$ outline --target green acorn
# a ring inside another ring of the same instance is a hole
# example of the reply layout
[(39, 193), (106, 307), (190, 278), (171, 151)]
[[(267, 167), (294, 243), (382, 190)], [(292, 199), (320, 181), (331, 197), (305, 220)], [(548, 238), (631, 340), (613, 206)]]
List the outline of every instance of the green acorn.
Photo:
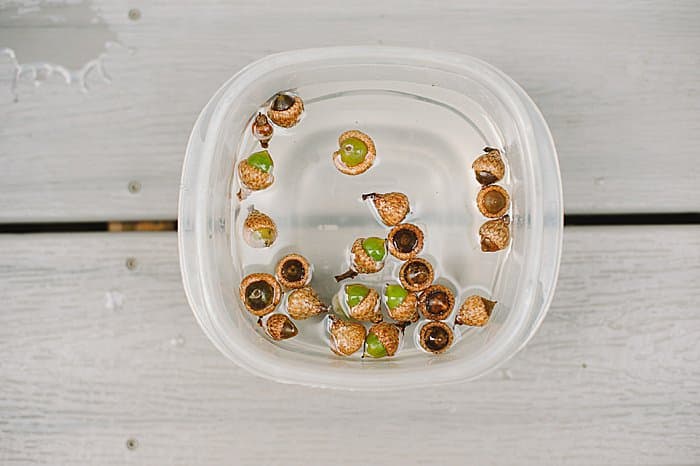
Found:
[(389, 315), (392, 319), (398, 322), (414, 322), (418, 320), (419, 316), (417, 308), (417, 304), (418, 300), (416, 294), (408, 291), (403, 286), (396, 284), (387, 284), (384, 289), (383, 299)]
[(345, 279), (353, 278), (359, 274), (368, 274), (375, 273), (383, 269), (386, 256), (386, 241), (382, 238), (372, 237), (360, 238), (354, 241), (350, 251), (351, 263), (350, 269), (345, 273), (335, 276), (336, 281), (339, 282)]
[(391, 357), (395, 355), (399, 348), (401, 337), (401, 331), (396, 325), (383, 322), (374, 325), (369, 329), (366, 340), (365, 354), (374, 358)]

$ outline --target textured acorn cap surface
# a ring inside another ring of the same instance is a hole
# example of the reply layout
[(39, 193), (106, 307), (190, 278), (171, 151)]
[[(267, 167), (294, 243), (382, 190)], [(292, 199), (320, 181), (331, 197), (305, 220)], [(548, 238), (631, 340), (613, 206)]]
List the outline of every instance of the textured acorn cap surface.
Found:
[(383, 318), (379, 304), (379, 295), (377, 291), (369, 287), (369, 293), (356, 306), (349, 308), (349, 313), (351, 317), (357, 320), (376, 323), (381, 322)]
[[(482, 188), (477, 195), (477, 205), (480, 212), (485, 216), (489, 218), (499, 218), (506, 214), (510, 206), (510, 197), (507, 191), (499, 185), (490, 185)], [(503, 201), (501, 208), (497, 210), (493, 211), (493, 202), (489, 202), (489, 198), (493, 199), (494, 195), (499, 201)]]
[(274, 130), (267, 117), (263, 113), (258, 113), (253, 122), (251, 129), (254, 136), (261, 144), (262, 148), (267, 148), (269, 141), (272, 137)]
[(384, 261), (377, 262), (367, 254), (362, 245), (363, 241), (367, 238), (359, 238), (354, 241), (351, 247), (352, 263), (352, 267), (357, 273), (370, 274), (380, 271), (384, 266)]
[(372, 334), (376, 335), (379, 340), (383, 345), (386, 351), (386, 355), (390, 357), (395, 355), (398, 349), (400, 341), (400, 330), (396, 325), (384, 322), (371, 325), (367, 335)]
[[(434, 279), (434, 271), (432, 265), (427, 260), (420, 258), (412, 258), (403, 264), (399, 272), (399, 279), (403, 287), (407, 290), (416, 292), (421, 291), (429, 287), (432, 283)], [(425, 268), (426, 272), (425, 280), (422, 280), (419, 284), (409, 280), (408, 273), (415, 269), (414, 265), (421, 266), (421, 270)]]
[[(282, 286), (291, 289), (295, 289), (304, 287), (311, 281), (312, 275), (311, 265), (306, 258), (298, 254), (288, 254), (281, 259), (277, 264), (275, 272), (276, 277)], [(293, 277), (289, 276), (289, 272), (288, 265), (293, 264), (295, 269), (293, 273), (303, 272), (298, 280), (292, 280)], [(298, 265), (293, 263), (293, 261), (297, 261)]]
[(504, 177), (505, 171), (505, 165), (498, 149), (488, 148), (488, 147), (484, 149), (487, 153), (476, 158), (472, 165), (477, 181), (483, 185), (487, 185), (498, 182)]
[(341, 134), (338, 140), (339, 147), (343, 141), (349, 138), (355, 138), (361, 140), (367, 146), (367, 153), (362, 163), (359, 164), (352, 167), (347, 166), (341, 159), (341, 155), (339, 151), (333, 152), (333, 160), (337, 169), (343, 173), (349, 175), (358, 175), (368, 170), (373, 164), (376, 157), (376, 150), (373, 140), (363, 132), (355, 130), (350, 130)]
[(328, 307), (320, 299), (315, 291), (311, 287), (307, 286), (302, 288), (294, 290), (288, 295), (286, 305), (287, 311), (291, 317), (297, 320), (303, 320), (319, 314), (328, 311)]
[(256, 191), (265, 189), (272, 185), (274, 181), (274, 177), (272, 173), (269, 173), (262, 170), (249, 164), (247, 160), (241, 160), (238, 165), (238, 172), (241, 183), (247, 188), (253, 191)]
[(399, 192), (383, 193), (374, 193), (363, 195), (363, 199), (371, 199), (375, 209), (382, 222), (388, 226), (393, 226), (397, 225), (403, 221), (410, 211), (410, 205), (408, 197), (404, 194)]
[(273, 314), (266, 320), (265, 327), (268, 334), (273, 340), (278, 341), (292, 338), (298, 334), (298, 330), (294, 323), (284, 314)]
[(435, 354), (440, 354), (445, 352), (452, 346), (454, 339), (454, 333), (450, 326), (441, 321), (428, 321), (421, 329), (419, 333), (419, 342), (422, 348), (426, 351)]
[[(442, 285), (432, 285), (422, 292), (418, 300), (418, 308), (422, 316), (430, 320), (443, 320), (447, 318), (453, 310), (455, 303), (454, 293), (448, 288)], [(435, 301), (438, 298), (445, 298), (445, 300)]]
[[(244, 238), (249, 245), (253, 247), (268, 247), (272, 245), (276, 239), (277, 235), (277, 228), (275, 222), (267, 215), (255, 209), (252, 209), (246, 218), (243, 226)], [(265, 244), (256, 244), (255, 232), (262, 228), (266, 228), (272, 230), (272, 239), (263, 243)]]
[(346, 321), (330, 315), (330, 323), (329, 330), (331, 346), (331, 350), (336, 354), (343, 356), (348, 356), (354, 353), (363, 347), (366, 335), (366, 328), (360, 323)]
[(270, 120), (277, 125), (285, 128), (289, 128), (297, 124), (304, 110), (304, 105), (302, 99), (298, 96), (293, 96), (290, 94), (285, 94), (293, 98), (293, 104), (288, 108), (284, 110), (273, 110), (274, 98), (268, 110), (267, 114)]
[[(407, 223), (403, 224), (399, 224), (392, 228), (387, 237), (388, 250), (393, 256), (400, 260), (405, 261), (418, 255), (422, 251), (424, 243), (424, 235), (421, 229), (415, 225)], [(407, 234), (412, 234), (415, 239), (415, 243), (410, 251), (406, 252), (402, 252), (395, 243), (399, 243), (400, 247), (403, 238), (404, 232), (410, 232)]]
[[(272, 275), (265, 273), (254, 273), (244, 277), (239, 287), (239, 296), (245, 307), (249, 312), (257, 316), (262, 316), (268, 314), (274, 310), (281, 300), (282, 294), (282, 290), (280, 285)], [(259, 281), (263, 281), (272, 287), (273, 293), (273, 297), (270, 303), (262, 309), (253, 309), (248, 303), (246, 299), (246, 289), (252, 284), (253, 284)]]
[(467, 298), (461, 306), (455, 319), (455, 324), (458, 324), (472, 326), (484, 326), (488, 321), (492, 312), (493, 307), (496, 305), (496, 301), (491, 301), (478, 295), (472, 295)]
[(481, 250), (484, 252), (493, 252), (501, 250), (508, 246), (510, 240), (509, 219), (507, 216), (500, 219), (490, 220), (486, 222), (480, 227), (479, 231), (481, 246)]
[(409, 292), (401, 304), (393, 309), (390, 309), (387, 305), (387, 310), (390, 317), (397, 322), (416, 322), (419, 318), (417, 306), (418, 299), (415, 293)]

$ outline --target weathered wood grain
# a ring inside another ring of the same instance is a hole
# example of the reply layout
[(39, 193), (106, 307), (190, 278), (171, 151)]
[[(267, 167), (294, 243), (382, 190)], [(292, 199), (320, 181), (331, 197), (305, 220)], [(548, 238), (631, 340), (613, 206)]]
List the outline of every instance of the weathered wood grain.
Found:
[[(180, 465), (233, 464), (554, 464), (696, 464), (700, 458), (700, 311), (700, 227), (567, 228), (559, 288), (550, 313), (530, 345), (501, 369), (476, 382), (427, 390), (365, 394), (280, 385), (248, 375), (221, 356), (202, 334), (188, 308), (181, 289), (174, 233), (154, 233), (0, 236), (0, 463), (8, 465), (39, 464), (169, 464)], [(139, 442), (135, 450), (126, 449), (128, 438)]]

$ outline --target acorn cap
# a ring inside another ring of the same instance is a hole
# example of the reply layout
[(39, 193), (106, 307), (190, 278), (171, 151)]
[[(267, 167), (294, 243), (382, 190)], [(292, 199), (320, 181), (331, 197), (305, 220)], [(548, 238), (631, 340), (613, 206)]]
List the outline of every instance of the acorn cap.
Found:
[(311, 281), (312, 275), (312, 269), (310, 264), (306, 258), (298, 254), (288, 254), (281, 259), (277, 264), (275, 274), (277, 279), (283, 287), (290, 289), (295, 289), (304, 287)]
[(267, 114), (270, 120), (277, 125), (286, 128), (290, 128), (298, 123), (304, 110), (304, 105), (302, 99), (298, 96), (286, 93), (278, 93), (273, 99), (267, 111)]
[(492, 312), (492, 310), (497, 303), (477, 295), (472, 295), (467, 298), (461, 306), (455, 319), (455, 324), (459, 325), (478, 326), (484, 326), (488, 321)]
[(377, 337), (384, 347), (386, 351), (386, 355), (390, 357), (395, 355), (398, 349), (400, 341), (400, 330), (396, 325), (384, 322), (381, 322), (371, 326), (368, 332), (368, 336), (373, 333)]
[(484, 223), (479, 230), (481, 249), (484, 252), (493, 252), (501, 250), (508, 246), (510, 239), (510, 234), (509, 225), (510, 221), (508, 216), (507, 216), (500, 219), (490, 220)]
[[(252, 207), (244, 222), (243, 229), (243, 233), (244, 239), (248, 245), (255, 248), (268, 247), (273, 244), (277, 236), (277, 227), (273, 220), (267, 215), (253, 208)], [(265, 229), (270, 230), (270, 236), (267, 238), (260, 237), (258, 230)]]
[(477, 196), (477, 205), (481, 214), (489, 218), (499, 218), (506, 214), (510, 205), (510, 198), (508, 192), (500, 186), (496, 185), (491, 185), (482, 187)]
[(417, 307), (418, 299), (415, 293), (409, 292), (404, 299), (402, 303), (393, 309), (390, 309), (387, 305), (387, 312), (392, 319), (398, 322), (416, 322), (419, 318)]
[(363, 347), (366, 335), (366, 328), (360, 323), (346, 321), (331, 315), (329, 316), (330, 322), (329, 328), (330, 340), (330, 347), (333, 352), (341, 356), (348, 356), (354, 353)]
[(267, 148), (269, 140), (273, 137), (273, 127), (270, 123), (267, 117), (262, 113), (258, 113), (253, 122), (251, 128), (253, 135), (261, 144), (262, 148)]
[(399, 192), (391, 192), (386, 194), (376, 193), (371, 193), (362, 195), (362, 200), (371, 200), (377, 214), (386, 226), (393, 226), (397, 225), (403, 221), (410, 211), (410, 205), (408, 197), (404, 194)]
[(264, 273), (255, 273), (245, 276), (239, 287), (239, 296), (245, 307), (252, 315), (261, 316), (268, 314), (274, 310), (281, 300), (282, 294), (282, 290), (280, 285), (271, 274)]
[(434, 273), (432, 265), (426, 260), (422, 258), (412, 258), (403, 264), (399, 272), (399, 279), (402, 285), (406, 290), (416, 292), (421, 291), (429, 287), (432, 283), (434, 279)]
[(422, 251), (424, 243), (424, 235), (421, 229), (413, 224), (406, 223), (400, 224), (392, 228), (387, 237), (388, 251), (395, 257), (400, 260), (405, 261), (416, 256)]
[(265, 329), (267, 333), (273, 340), (278, 341), (292, 338), (298, 334), (298, 330), (294, 323), (284, 314), (273, 314), (265, 321)]
[(270, 172), (266, 172), (252, 165), (250, 165), (246, 159), (239, 161), (238, 168), (238, 172), (241, 183), (249, 190), (256, 191), (265, 189), (274, 183), (274, 175)]
[(483, 149), (487, 153), (476, 158), (472, 165), (477, 181), (483, 185), (487, 185), (498, 182), (504, 177), (505, 171), (505, 165), (498, 149), (487, 147)]
[(369, 287), (369, 293), (364, 297), (360, 303), (350, 308), (349, 309), (349, 316), (357, 320), (371, 322), (375, 323), (380, 322), (384, 319), (383, 318), (380, 307), (379, 302), (380, 297), (377, 291)]
[(351, 167), (347, 165), (342, 161), (340, 151), (333, 152), (333, 160), (337, 169), (343, 173), (349, 175), (358, 175), (368, 170), (373, 164), (376, 157), (376, 149), (373, 140), (363, 132), (355, 130), (350, 130), (341, 134), (338, 139), (338, 145), (341, 146), (344, 141), (349, 138), (355, 138), (360, 140), (367, 146), (367, 153), (363, 161), (357, 165)]
[(357, 238), (351, 247), (352, 267), (357, 273), (370, 274), (380, 271), (384, 266), (384, 261), (375, 261), (365, 250), (363, 246), (363, 241), (367, 238)]
[(288, 295), (286, 305), (287, 311), (292, 318), (298, 320), (303, 320), (327, 311), (328, 313), (329, 307), (322, 302), (315, 291), (311, 287), (307, 286), (302, 288), (294, 290)]
[(455, 303), (454, 293), (448, 288), (442, 285), (432, 285), (422, 292), (418, 300), (418, 308), (423, 317), (430, 320), (442, 320), (447, 319), (454, 307)]
[(422, 348), (426, 351), (435, 354), (439, 354), (448, 350), (452, 344), (454, 339), (454, 333), (448, 324), (438, 321), (428, 321), (421, 329), (419, 335), (419, 342)]

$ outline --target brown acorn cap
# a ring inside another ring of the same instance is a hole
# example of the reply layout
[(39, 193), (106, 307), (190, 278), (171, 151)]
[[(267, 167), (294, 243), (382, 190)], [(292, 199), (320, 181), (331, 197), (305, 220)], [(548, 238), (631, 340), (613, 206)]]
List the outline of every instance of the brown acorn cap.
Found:
[(272, 173), (267, 173), (260, 169), (249, 164), (247, 160), (246, 159), (239, 161), (238, 168), (238, 172), (241, 183), (250, 190), (255, 191), (266, 189), (274, 183), (274, 177)]
[(275, 274), (278, 281), (285, 287), (291, 289), (301, 288), (305, 286), (310, 282), (312, 275), (311, 265), (306, 258), (298, 254), (288, 254), (281, 259), (277, 264)]
[(508, 216), (507, 216), (500, 219), (490, 220), (486, 222), (480, 227), (479, 231), (481, 246), (481, 250), (484, 252), (493, 252), (501, 250), (508, 246), (510, 239), (510, 231), (508, 226), (510, 221)]
[(429, 321), (424, 324), (419, 333), (419, 342), (422, 348), (429, 353), (438, 354), (444, 353), (446, 351), (450, 348), (454, 340), (454, 333), (451, 327), (444, 322), (436, 321)]
[[(265, 273), (255, 273), (245, 276), (239, 287), (239, 296), (245, 307), (252, 315), (261, 316), (268, 314), (274, 310), (281, 300), (282, 294), (282, 290), (280, 285), (272, 275)], [(260, 293), (272, 293), (271, 300), (259, 300)], [(255, 293), (254, 299), (246, 299), (246, 295)]]
[(409, 292), (403, 302), (398, 306), (393, 309), (387, 308), (389, 316), (394, 320), (398, 322), (416, 322), (419, 318), (419, 314), (417, 308), (418, 299), (415, 293)]
[(362, 194), (362, 200), (371, 200), (378, 215), (383, 223), (387, 226), (392, 226), (397, 225), (403, 221), (410, 211), (410, 205), (408, 197), (404, 194), (399, 192), (391, 192), (386, 194), (378, 193)]
[(267, 111), (267, 114), (271, 121), (277, 125), (285, 128), (289, 128), (297, 124), (304, 110), (304, 105), (302, 100), (299, 96), (295, 96), (287, 93), (279, 93), (273, 99)]
[(422, 258), (412, 258), (403, 264), (399, 272), (399, 279), (402, 285), (406, 290), (416, 292), (421, 291), (429, 287), (432, 283), (434, 279), (434, 273), (432, 265), (426, 260)]
[(495, 183), (499, 181), (504, 177), (505, 171), (505, 166), (499, 150), (494, 148), (486, 147), (484, 150), (486, 154), (480, 156), (473, 162), (472, 167), (474, 170), (477, 181), (483, 185), (487, 185)]
[(296, 320), (303, 320), (327, 311), (328, 313), (329, 307), (322, 302), (315, 291), (311, 287), (307, 286), (302, 288), (294, 290), (288, 295), (286, 305), (287, 311), (292, 318)]
[(253, 135), (261, 144), (262, 148), (267, 148), (269, 142), (273, 135), (274, 130), (267, 117), (262, 113), (258, 113), (253, 122), (251, 129)]
[(472, 295), (467, 298), (461, 306), (455, 319), (455, 325), (484, 326), (488, 321), (492, 312), (492, 310), (497, 303), (477, 295)]
[(418, 300), (418, 308), (423, 317), (430, 320), (444, 320), (450, 315), (455, 304), (454, 293), (448, 288), (442, 285), (432, 285), (422, 292)]
[[(277, 236), (277, 227), (273, 220), (267, 215), (253, 208), (252, 207), (244, 222), (243, 229), (243, 236), (246, 243), (252, 247), (268, 247), (273, 244)], [(262, 228), (267, 228), (273, 230), (272, 240), (266, 240), (262, 243), (256, 242), (255, 232)]]
[(346, 139), (353, 137), (360, 140), (365, 143), (367, 149), (367, 153), (363, 162), (350, 168), (344, 164), (341, 158), (339, 150), (333, 153), (333, 160), (337, 169), (343, 173), (349, 175), (358, 175), (368, 170), (372, 166), (376, 156), (376, 149), (373, 140), (363, 132), (355, 130), (350, 130), (341, 134), (338, 140), (339, 147)]
[(499, 218), (506, 214), (510, 205), (510, 198), (508, 192), (500, 186), (496, 185), (491, 185), (485, 186), (479, 191), (477, 198), (477, 205), (481, 214), (489, 218)]
[(267, 333), (273, 340), (278, 341), (292, 338), (298, 334), (298, 330), (294, 323), (284, 314), (274, 314), (269, 317), (265, 323), (265, 328)]
[(380, 271), (384, 266), (384, 261), (378, 262), (368, 255), (361, 243), (367, 238), (357, 238), (351, 247), (352, 267), (357, 273), (370, 274)]
[(391, 229), (387, 238), (388, 250), (393, 256), (400, 260), (405, 261), (416, 256), (422, 251), (424, 242), (424, 235), (421, 229), (413, 224), (406, 223), (397, 225)]
[(400, 341), (400, 330), (396, 325), (384, 322), (371, 325), (367, 335), (372, 334), (376, 335), (379, 340), (383, 345), (386, 351), (386, 355), (390, 357), (395, 355), (398, 349)]
[(364, 321), (376, 323), (381, 322), (383, 318), (379, 304), (379, 295), (377, 291), (369, 287), (369, 293), (362, 300), (359, 304), (349, 309), (350, 317), (360, 321)]
[(341, 356), (348, 356), (354, 353), (363, 347), (366, 335), (366, 328), (360, 323), (346, 321), (331, 315), (329, 316), (330, 322), (329, 330), (330, 338), (330, 347), (333, 352)]

